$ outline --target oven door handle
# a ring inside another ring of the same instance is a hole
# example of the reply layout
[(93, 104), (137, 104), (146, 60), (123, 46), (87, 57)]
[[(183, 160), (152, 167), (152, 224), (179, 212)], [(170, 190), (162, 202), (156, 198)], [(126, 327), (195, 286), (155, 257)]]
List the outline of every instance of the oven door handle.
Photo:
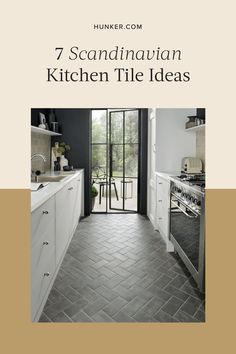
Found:
[(176, 207), (184, 214), (189, 218), (196, 218), (199, 216), (191, 211), (191, 214), (192, 212), (193, 216), (190, 215), (182, 209), (180, 208), (178, 204), (173, 201), (170, 202)]

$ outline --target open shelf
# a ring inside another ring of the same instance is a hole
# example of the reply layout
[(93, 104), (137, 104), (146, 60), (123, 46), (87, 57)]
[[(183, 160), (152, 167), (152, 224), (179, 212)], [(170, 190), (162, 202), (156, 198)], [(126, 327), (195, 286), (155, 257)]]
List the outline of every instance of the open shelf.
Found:
[(31, 125), (31, 132), (33, 132), (46, 135), (55, 136), (61, 136), (62, 134), (51, 131), (50, 130), (42, 129), (38, 127), (36, 127)]
[(199, 131), (205, 129), (205, 124), (200, 124), (202, 125), (198, 125), (190, 128), (185, 129), (186, 132), (191, 131), (189, 132)]

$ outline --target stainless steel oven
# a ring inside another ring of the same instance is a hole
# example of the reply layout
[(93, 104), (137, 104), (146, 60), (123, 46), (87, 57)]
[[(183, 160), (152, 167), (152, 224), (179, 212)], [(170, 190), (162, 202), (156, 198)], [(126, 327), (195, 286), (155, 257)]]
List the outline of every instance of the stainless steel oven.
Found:
[(205, 197), (204, 190), (198, 186), (191, 185), (178, 179), (173, 179), (171, 182), (170, 205), (170, 239), (176, 251), (188, 269), (198, 286), (201, 292), (204, 292), (205, 286)]

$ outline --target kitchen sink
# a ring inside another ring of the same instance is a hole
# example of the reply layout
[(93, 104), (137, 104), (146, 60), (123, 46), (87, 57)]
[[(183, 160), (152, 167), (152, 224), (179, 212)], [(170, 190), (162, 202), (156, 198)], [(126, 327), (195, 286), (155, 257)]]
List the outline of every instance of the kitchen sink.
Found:
[[(64, 179), (68, 177), (67, 175), (50, 176), (45, 175), (42, 175), (38, 176), (38, 183), (49, 182), (59, 182)], [(35, 177), (34, 176), (31, 180), (33, 181), (31, 182), (35, 182)]]

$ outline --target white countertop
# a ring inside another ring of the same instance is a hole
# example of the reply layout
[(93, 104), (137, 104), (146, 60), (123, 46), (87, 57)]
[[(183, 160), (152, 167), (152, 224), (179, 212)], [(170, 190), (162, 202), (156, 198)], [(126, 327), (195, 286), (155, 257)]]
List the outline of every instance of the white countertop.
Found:
[(61, 189), (71, 180), (77, 175), (81, 173), (84, 169), (76, 169), (78, 170), (68, 171), (70, 172), (62, 171), (48, 171), (42, 176), (60, 176), (62, 175), (67, 177), (65, 178), (58, 182), (47, 182), (47, 185), (41, 189), (37, 191), (31, 191), (31, 212), (32, 212), (40, 206), (51, 197)]
[(158, 171), (154, 172), (157, 173), (155, 174), (165, 179), (170, 180), (171, 177), (174, 176), (179, 176), (181, 174), (180, 171)]

